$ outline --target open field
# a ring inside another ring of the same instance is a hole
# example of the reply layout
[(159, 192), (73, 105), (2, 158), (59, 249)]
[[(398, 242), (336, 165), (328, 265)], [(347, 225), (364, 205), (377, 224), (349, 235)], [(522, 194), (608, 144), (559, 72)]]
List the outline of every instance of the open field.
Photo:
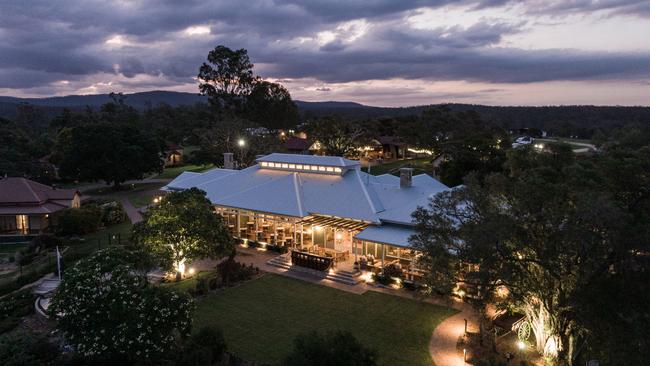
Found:
[(400, 297), (369, 291), (361, 295), (354, 294), (323, 286), (276, 275), (268, 274), (260, 278), (209, 296), (198, 301), (195, 316), (195, 330), (205, 324), (215, 325), (222, 329), (230, 349), (244, 358), (263, 363), (277, 364), (293, 347), (293, 341), (296, 336), (315, 330), (320, 332), (339, 329), (351, 331), (363, 344), (376, 350), (380, 356), (379, 365), (433, 365), (428, 350), (428, 342), (436, 325), (456, 311), (449, 308)]

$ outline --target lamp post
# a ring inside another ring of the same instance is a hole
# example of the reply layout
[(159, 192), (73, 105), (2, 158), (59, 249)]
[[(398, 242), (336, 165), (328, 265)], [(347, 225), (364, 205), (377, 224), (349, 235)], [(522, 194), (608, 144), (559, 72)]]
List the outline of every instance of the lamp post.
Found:
[(244, 165), (243, 164), (243, 150), (246, 144), (246, 141), (242, 138), (241, 138), (237, 141), (240, 151), (240, 164)]

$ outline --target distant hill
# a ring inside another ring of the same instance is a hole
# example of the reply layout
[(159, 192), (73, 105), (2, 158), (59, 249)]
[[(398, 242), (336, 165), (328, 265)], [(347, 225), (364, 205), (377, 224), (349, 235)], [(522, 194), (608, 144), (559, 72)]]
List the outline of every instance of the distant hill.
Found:
[[(520, 106), (510, 107), (461, 104), (444, 104), (449, 108), (460, 111), (474, 110), (480, 113), (485, 119), (493, 121), (509, 128), (533, 127), (534, 128), (559, 130), (566, 126), (567, 132), (572, 134), (584, 129), (584, 135), (590, 136), (594, 129), (618, 127), (630, 123), (650, 124), (650, 107), (592, 106), (558, 106), (536, 107)], [(368, 106), (353, 102), (328, 101), (318, 102), (295, 101), (304, 118), (334, 115), (350, 118), (365, 118), (396, 117), (420, 114), (423, 110), (432, 106), (418, 106), (393, 108)], [(45, 114), (45, 118), (51, 118), (59, 114), (65, 108), (80, 111), (88, 107), (97, 108), (110, 100), (108, 93), (97, 95), (75, 95), (59, 97), (33, 98), (0, 97), (0, 117), (11, 119), (17, 117), (19, 105), (24, 104), (34, 106)], [(150, 91), (138, 93), (126, 94), (126, 103), (140, 110), (164, 104), (172, 106), (190, 105), (207, 102), (207, 97), (192, 93), (165, 91)]]

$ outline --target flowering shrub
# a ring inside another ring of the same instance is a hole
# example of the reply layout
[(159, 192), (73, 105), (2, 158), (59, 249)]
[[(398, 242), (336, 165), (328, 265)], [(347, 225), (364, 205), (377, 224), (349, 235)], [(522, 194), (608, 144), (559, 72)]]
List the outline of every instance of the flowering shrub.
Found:
[(177, 336), (184, 337), (190, 335), (191, 323), (192, 301), (190, 297), (171, 290), (150, 285), (134, 260), (138, 255), (116, 247), (112, 247), (98, 252), (92, 256), (82, 260), (66, 272), (60, 287), (53, 298), (50, 308), (51, 314), (59, 318), (58, 326), (65, 334), (67, 340), (79, 355), (89, 358), (100, 358), (118, 354), (128, 359), (154, 359), (162, 355), (173, 347)]

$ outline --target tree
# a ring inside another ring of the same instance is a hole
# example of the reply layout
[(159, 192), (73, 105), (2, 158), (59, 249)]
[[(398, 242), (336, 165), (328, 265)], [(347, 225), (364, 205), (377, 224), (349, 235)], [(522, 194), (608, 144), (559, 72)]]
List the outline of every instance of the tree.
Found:
[(130, 252), (118, 247), (112, 247), (97, 252), (93, 255), (81, 260), (66, 272), (60, 286), (52, 299), (49, 311), (51, 315), (58, 318), (58, 328), (62, 330), (66, 337), (66, 341), (73, 346), (76, 353), (89, 360), (121, 360), (131, 364), (137, 359), (152, 362), (174, 347), (176, 338), (189, 336), (191, 328), (192, 299), (186, 294), (182, 294), (163, 287), (153, 286), (148, 283), (145, 273), (151, 263), (143, 252)]
[(370, 138), (369, 131), (364, 130), (360, 125), (352, 122), (346, 121), (339, 117), (328, 117), (310, 121), (305, 128), (309, 139), (313, 142), (318, 142), (323, 150), (329, 155), (336, 156), (346, 156), (354, 154), (355, 148), (360, 146)]
[[(582, 345), (599, 343), (590, 336), (602, 336), (581, 317), (588, 311), (584, 304), (585, 288), (607, 297), (608, 287), (594, 287), (614, 280), (620, 274), (644, 268), (641, 253), (647, 253), (650, 240), (645, 229), (640, 231), (639, 217), (647, 217), (650, 198), (647, 193), (650, 186), (642, 167), (650, 163), (648, 156), (640, 155), (634, 163), (610, 156), (578, 161), (567, 157), (567, 150), (557, 145), (548, 153), (538, 153), (531, 149), (511, 150), (507, 163), (508, 172), (490, 175), (482, 181), (474, 177), (467, 178), (465, 187), (442, 193), (433, 198), (427, 208), (420, 208), (413, 214), (417, 224), (417, 234), (411, 239), (414, 246), (423, 251), (423, 261), (431, 272), (429, 282), (433, 288), (447, 292), (457, 284), (475, 289), (481, 302), (502, 301), (494, 290), (503, 285), (510, 291), (508, 301), (515, 302), (525, 313), (534, 333), (537, 350), (561, 364), (574, 364)], [(633, 185), (629, 187), (620, 186), (606, 169), (614, 158)], [(625, 316), (644, 318), (645, 310), (637, 308), (630, 313), (598, 320), (613, 323)], [(628, 351), (636, 352), (639, 342), (630, 339)], [(478, 264), (470, 272), (458, 263)], [(624, 199), (630, 191), (636, 191), (633, 201)], [(646, 207), (642, 212), (637, 211), (638, 207)], [(628, 279), (637, 277), (629, 274)]]
[(220, 216), (216, 215), (212, 210), (212, 205), (206, 197), (204, 192), (195, 188), (183, 191), (170, 193), (162, 199), (161, 203), (148, 210), (144, 215), (143, 221), (134, 226), (132, 239), (143, 248), (154, 255), (161, 266), (168, 270), (174, 269), (177, 273), (177, 279), (182, 276), (187, 261), (204, 258), (218, 259), (227, 254), (233, 249), (233, 239)]
[(62, 176), (72, 179), (93, 181), (102, 180), (117, 187), (128, 179), (142, 179), (146, 173), (161, 172), (163, 164), (158, 143), (152, 136), (131, 124), (101, 122), (79, 127), (65, 128), (59, 133), (57, 145), (61, 155), (60, 172)]
[(265, 81), (256, 81), (248, 98), (246, 107), (248, 116), (250, 120), (258, 123), (263, 126), (272, 130), (295, 128), (299, 120), (298, 108), (292, 100), (290, 94), (282, 85)]
[(201, 94), (208, 96), (211, 104), (219, 110), (232, 110), (239, 111), (245, 103), (245, 99), (250, 93), (252, 89), (256, 78), (253, 73), (253, 66), (245, 49), (233, 50), (220, 44), (208, 53), (207, 63), (203, 63), (199, 70), (198, 79), (200, 80), (199, 89)]
[(297, 337), (294, 341), (294, 348), (290, 354), (285, 358), (282, 364), (286, 366), (317, 366), (336, 365), (359, 366), (372, 366), (377, 365), (377, 357), (376, 352), (365, 347), (349, 332), (339, 331), (328, 333), (323, 336), (314, 331), (308, 334)]
[(439, 168), (439, 174), (441, 181), (450, 186), (455, 186), (461, 184), (465, 176), (471, 172), (475, 172), (481, 178), (486, 176), (493, 172), (500, 172), (506, 159), (506, 152), (510, 147), (508, 132), (494, 124), (482, 119), (478, 113), (472, 111), (460, 112), (453, 111), (445, 107), (426, 109), (418, 119), (406, 119), (398, 129), (398, 133), (413, 146), (431, 150), (437, 156), (441, 155), (446, 158)]

